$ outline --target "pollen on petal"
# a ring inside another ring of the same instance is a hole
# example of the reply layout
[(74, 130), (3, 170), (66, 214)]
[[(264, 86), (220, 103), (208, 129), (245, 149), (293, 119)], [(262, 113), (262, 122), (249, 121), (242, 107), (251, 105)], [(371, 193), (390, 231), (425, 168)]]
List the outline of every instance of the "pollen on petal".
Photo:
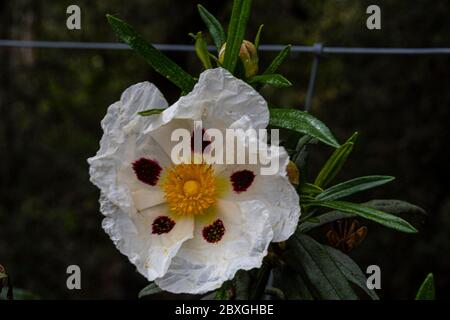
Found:
[(224, 235), (225, 233), (225, 228), (223, 223), (222, 220), (218, 219), (217, 220), (212, 223), (212, 224), (207, 226), (203, 228), (202, 233), (203, 237), (207, 242), (212, 243), (216, 243), (220, 241)]
[(156, 185), (159, 179), (162, 169), (157, 161), (146, 158), (141, 158), (132, 163), (133, 169), (137, 177), (141, 182), (154, 186)]
[(168, 233), (172, 230), (175, 225), (175, 221), (170, 218), (166, 216), (159, 216), (153, 221), (152, 226), (152, 233), (155, 234), (162, 235), (160, 234)]
[(254, 180), (255, 176), (255, 175), (252, 171), (248, 170), (244, 169), (246, 170), (237, 171), (232, 174), (230, 178), (231, 182), (232, 182), (233, 190), (237, 193), (239, 193), (245, 191), (250, 187)]

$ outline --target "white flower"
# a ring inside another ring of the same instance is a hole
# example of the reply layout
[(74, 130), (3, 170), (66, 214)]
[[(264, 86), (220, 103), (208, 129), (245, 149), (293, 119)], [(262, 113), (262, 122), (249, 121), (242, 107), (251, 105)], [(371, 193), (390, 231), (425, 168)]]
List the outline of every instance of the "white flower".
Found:
[[(193, 120), (202, 120), (205, 129), (248, 128), (263, 129), (268, 125), (269, 115), (267, 103), (253, 88), (221, 68), (204, 71), (192, 92), (182, 97), (170, 107), (158, 89), (148, 82), (139, 83), (128, 88), (122, 95), (119, 101), (110, 106), (102, 124), (104, 132), (97, 155), (89, 159), (91, 181), (101, 189), (101, 211), (105, 216), (102, 225), (117, 247), (150, 282), (154, 280), (161, 289), (176, 293), (204, 293), (220, 287), (223, 282), (232, 278), (239, 269), (248, 270), (260, 266), (270, 243), (284, 241), (292, 235), (297, 225), (300, 212), (298, 195), (288, 180), (285, 169), (289, 158), (283, 147), (272, 155), (281, 165), (276, 175), (265, 176), (259, 175), (259, 165), (243, 165), (173, 164), (170, 157), (172, 148), (176, 142), (170, 141), (173, 129), (182, 128), (193, 130)], [(151, 108), (166, 108), (161, 114), (145, 117), (139, 116), (138, 112)]]

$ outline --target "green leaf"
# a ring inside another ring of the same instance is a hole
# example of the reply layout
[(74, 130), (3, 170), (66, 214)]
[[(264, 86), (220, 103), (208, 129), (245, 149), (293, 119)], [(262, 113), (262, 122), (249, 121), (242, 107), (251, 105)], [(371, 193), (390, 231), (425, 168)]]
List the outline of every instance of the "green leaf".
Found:
[(163, 291), (153, 282), (151, 283), (140, 291), (138, 295), (138, 298), (141, 298), (145, 296), (152, 295)]
[(195, 40), (195, 51), (198, 57), (202, 63), (205, 69), (211, 69), (212, 65), (208, 48), (207, 44), (201, 32), (198, 32), (196, 35), (192, 34), (192, 33), (188, 35), (192, 36)]
[(307, 220), (300, 224), (299, 223), (298, 230), (300, 232), (305, 233), (315, 228), (331, 222), (333, 221), (350, 218), (356, 216), (356, 214), (334, 210), (320, 215), (315, 217), (316, 221)]
[(326, 125), (316, 118), (306, 112), (294, 109), (280, 108), (270, 108), (270, 125), (277, 127), (285, 128), (305, 134), (315, 138), (333, 147), (339, 147), (338, 143)]
[[(393, 214), (409, 213), (426, 214), (426, 212), (421, 208), (417, 206), (401, 200), (383, 199), (376, 199), (363, 203), (363, 205), (382, 211)], [(333, 221), (350, 218), (357, 216), (356, 214), (334, 210), (320, 215), (315, 217), (319, 221), (313, 221), (307, 220), (302, 223), (298, 226), (298, 231), (305, 233), (313, 229)]]
[(139, 33), (138, 33), (129, 25), (123, 21), (109, 14), (107, 16), (108, 21), (115, 33), (137, 53), (142, 56), (149, 65), (156, 71), (172, 82), (185, 92), (190, 92), (196, 83), (195, 79), (180, 67), (152, 45), (146, 42)]
[(287, 265), (283, 264), (273, 269), (273, 275), (274, 285), (282, 290), (286, 296), (287, 299), (294, 300), (314, 300), (313, 294), (301, 274), (297, 272)]
[(291, 50), (291, 45), (288, 45), (279, 53), (271, 63), (267, 69), (265, 70), (263, 74), (272, 74), (276, 72), (281, 64), (283, 63), (286, 58), (289, 54)]
[(236, 274), (234, 281), (235, 285), (235, 299), (238, 300), (248, 300), (249, 298), (250, 284), (250, 277), (247, 271), (241, 270), (239, 270)]
[(368, 288), (367, 285), (367, 280), (365, 276), (357, 264), (347, 255), (340, 251), (328, 246), (325, 246), (326, 249), (331, 258), (332, 258), (340, 270), (347, 279), (348, 280), (356, 285), (366, 292), (373, 300), (378, 300), (379, 298), (375, 291)]
[(4, 278), (7, 278), (9, 276), (5, 273), (0, 272), (0, 280)]
[(327, 161), (317, 176), (315, 180), (314, 184), (323, 188), (327, 186), (335, 177), (339, 172), (343, 166), (351, 152), (353, 148), (358, 132), (351, 136), (344, 144), (335, 150), (331, 156)]
[(320, 206), (329, 208), (337, 210), (344, 212), (352, 213), (369, 220), (376, 222), (385, 226), (402, 232), (411, 233), (416, 233), (417, 231), (410, 223), (398, 217), (388, 213), (360, 204), (353, 203), (341, 201), (312, 201), (310, 205), (316, 206)]
[(435, 292), (434, 277), (432, 273), (429, 273), (420, 287), (416, 295), (415, 301), (416, 300), (435, 300)]
[(408, 202), (402, 200), (388, 199), (374, 199), (363, 204), (367, 206), (374, 208), (378, 210), (383, 211), (394, 214), (409, 213), (425, 215), (427, 214), (425, 210), (419, 207)]
[(139, 112), (138, 113), (139, 115), (144, 116), (149, 116), (157, 114), (159, 114), (165, 110), (164, 108), (156, 108), (154, 109), (150, 109)]
[(345, 277), (328, 253), (324, 246), (317, 242), (309, 236), (301, 234), (296, 234), (289, 242), (292, 246), (296, 254), (291, 254), (290, 257), (292, 259), (291, 266), (297, 269), (302, 268), (299, 272), (304, 271), (306, 277), (319, 294), (322, 299), (342, 299), (355, 300), (358, 298)]
[(301, 188), (300, 190), (300, 194), (305, 195), (316, 196), (323, 192), (323, 189), (313, 184), (309, 183), (304, 183)]
[(258, 30), (255, 38), (254, 43), (256, 50), (258, 50), (260, 42), (261, 34), (264, 27), (264, 26), (265, 25), (261, 24)]
[(197, 6), (199, 13), (201, 17), (208, 29), (218, 51), (220, 51), (220, 50), (222, 46), (225, 42), (226, 36), (222, 26), (218, 20), (205, 8), (201, 5), (199, 3)]
[(225, 54), (224, 57), (223, 67), (229, 71), (233, 74), (235, 70), (239, 56), (239, 53), (242, 42), (244, 40), (244, 36), (246, 27), (250, 13), (251, 4), (251, 0), (235, 0), (233, 6), (232, 12), (228, 29)]
[(282, 88), (292, 86), (292, 83), (280, 74), (266, 74), (262, 75), (256, 75), (251, 77), (247, 79), (248, 83), (252, 84), (259, 83), (265, 85), (271, 85), (278, 88)]
[(336, 185), (327, 189), (316, 197), (317, 200), (333, 200), (342, 198), (353, 194), (359, 192), (382, 185), (396, 179), (391, 176), (381, 176), (375, 175), (373, 176), (366, 176), (353, 179)]

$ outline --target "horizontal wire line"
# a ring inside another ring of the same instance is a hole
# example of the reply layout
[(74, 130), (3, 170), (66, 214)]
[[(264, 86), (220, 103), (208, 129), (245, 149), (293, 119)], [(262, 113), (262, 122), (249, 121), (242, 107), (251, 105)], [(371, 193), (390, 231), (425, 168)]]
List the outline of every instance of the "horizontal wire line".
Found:
[[(291, 51), (300, 53), (331, 54), (369, 54), (420, 55), (443, 54), (450, 54), (450, 48), (373, 48), (351, 47), (329, 47), (325, 46), (321, 48), (321, 52), (317, 51), (317, 46), (301, 46), (295, 45), (291, 47)], [(131, 49), (128, 45), (120, 43), (108, 42), (80, 42), (58, 41), (40, 41), (18, 40), (8, 40), (0, 39), (0, 47), (44, 48), (67, 49), (97, 49), (120, 50), (127, 50)], [(155, 44), (155, 47), (163, 51), (170, 51), (193, 52), (195, 50), (193, 45), (171, 44)], [(282, 45), (260, 45), (258, 50), (265, 51), (279, 51), (286, 47)], [(216, 50), (211, 45), (209, 50)]]

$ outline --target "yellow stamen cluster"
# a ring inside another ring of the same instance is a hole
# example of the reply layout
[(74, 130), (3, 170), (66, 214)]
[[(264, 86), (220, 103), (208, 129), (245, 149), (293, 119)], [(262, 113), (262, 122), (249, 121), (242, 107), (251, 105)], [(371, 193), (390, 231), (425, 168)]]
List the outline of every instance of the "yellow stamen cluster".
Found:
[(207, 209), (216, 204), (217, 198), (217, 184), (213, 169), (210, 165), (204, 164), (180, 164), (172, 167), (167, 170), (161, 186), (165, 193), (165, 197), (171, 211), (179, 215), (196, 215), (204, 213)]

